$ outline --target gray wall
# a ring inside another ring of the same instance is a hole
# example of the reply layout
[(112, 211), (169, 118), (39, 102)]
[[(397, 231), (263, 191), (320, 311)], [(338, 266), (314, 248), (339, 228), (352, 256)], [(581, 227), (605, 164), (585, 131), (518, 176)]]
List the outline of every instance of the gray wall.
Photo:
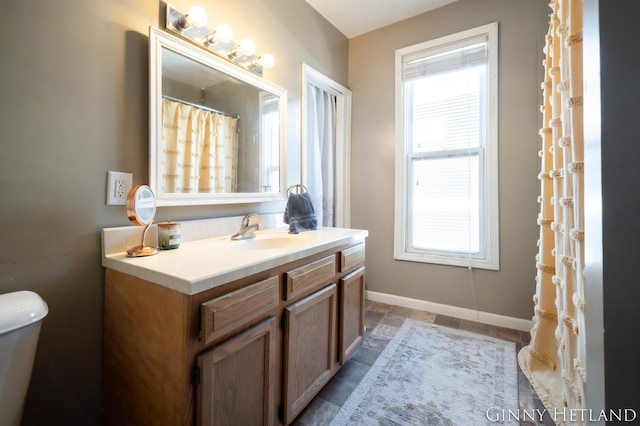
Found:
[[(51, 309), (43, 324), (34, 373), (26, 405), (25, 424), (95, 425), (99, 423), (102, 351), (103, 270), (100, 263), (100, 228), (128, 225), (124, 206), (105, 206), (106, 171), (111, 170), (134, 172), (134, 185), (148, 182), (148, 26), (162, 23), (161, 6), (157, 0), (62, 0), (54, 2), (26, 0), (2, 3), (3, 23), (0, 27), (0, 91), (2, 95), (0, 174), (0, 233), (3, 247), (0, 251), (0, 293), (26, 289), (40, 293)], [(302, 0), (284, 2), (280, 0), (208, 0), (200, 2), (208, 11), (214, 24), (225, 21), (233, 27), (239, 39), (250, 35), (260, 48), (275, 55), (276, 66), (264, 76), (288, 90), (289, 106), (288, 126), (290, 183), (299, 181), (300, 97), (300, 62), (305, 62), (343, 84), (347, 83), (347, 40)], [(181, 220), (239, 214), (251, 211), (283, 211), (283, 204), (159, 209), (158, 217)], [(193, 3), (175, 0), (174, 5), (184, 11)]]
[[(535, 291), (535, 259), (538, 228), (536, 221), (539, 206), (536, 201), (539, 191), (538, 175), (539, 123), (540, 88), (544, 40), (548, 27), (548, 8), (545, 0), (460, 0), (447, 6), (349, 40), (349, 87), (353, 91), (352, 148), (352, 226), (369, 230), (367, 253), (367, 286), (369, 290), (525, 319), (533, 315), (532, 295)], [(396, 49), (489, 23), (499, 21), (499, 133), (500, 271), (475, 270), (471, 273), (465, 268), (398, 261), (393, 260), (395, 132), (394, 53)], [(476, 303), (471, 282), (477, 295)]]
[(638, 110), (640, 62), (638, 55), (629, 54), (629, 49), (636, 50), (640, 34), (637, 18), (640, 14), (640, 2), (629, 0), (611, 2), (596, 0), (584, 1), (585, 26), (585, 197), (587, 201), (586, 220), (586, 293), (587, 313), (586, 334), (587, 402), (592, 409), (632, 409), (640, 416), (640, 406), (637, 385), (640, 380), (640, 371), (637, 365), (640, 358), (640, 342), (637, 324), (638, 301), (640, 297), (640, 288), (637, 277), (640, 201), (638, 163), (640, 148), (638, 141)]

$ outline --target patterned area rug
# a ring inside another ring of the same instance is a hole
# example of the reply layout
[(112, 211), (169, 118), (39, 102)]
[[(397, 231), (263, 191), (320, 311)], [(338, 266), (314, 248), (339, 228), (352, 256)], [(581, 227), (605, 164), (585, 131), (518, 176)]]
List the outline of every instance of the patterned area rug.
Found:
[(515, 343), (445, 327), (434, 328), (428, 323), (407, 319), (332, 421), (331, 426), (354, 425), (452, 425), (456, 426), (510, 424), (517, 425), (518, 421), (508, 414), (518, 411), (518, 394)]

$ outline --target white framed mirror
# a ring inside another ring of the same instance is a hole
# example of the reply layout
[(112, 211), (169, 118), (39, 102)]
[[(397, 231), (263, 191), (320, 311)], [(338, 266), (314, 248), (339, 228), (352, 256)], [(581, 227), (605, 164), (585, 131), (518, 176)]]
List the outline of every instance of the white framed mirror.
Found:
[(283, 200), (286, 189), (286, 90), (194, 44), (154, 27), (149, 28), (149, 97), (150, 119), (149, 162), (150, 186), (155, 194), (157, 206), (176, 206), (245, 203)]

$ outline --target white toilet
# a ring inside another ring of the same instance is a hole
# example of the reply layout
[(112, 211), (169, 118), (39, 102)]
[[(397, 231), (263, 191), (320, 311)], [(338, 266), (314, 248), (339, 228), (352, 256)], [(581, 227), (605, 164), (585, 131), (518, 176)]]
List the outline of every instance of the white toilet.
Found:
[(42, 320), (48, 314), (48, 306), (37, 293), (29, 291), (18, 291), (13, 293), (0, 294), (0, 425), (6, 426), (20, 425), (22, 417), (23, 407), (31, 376)]

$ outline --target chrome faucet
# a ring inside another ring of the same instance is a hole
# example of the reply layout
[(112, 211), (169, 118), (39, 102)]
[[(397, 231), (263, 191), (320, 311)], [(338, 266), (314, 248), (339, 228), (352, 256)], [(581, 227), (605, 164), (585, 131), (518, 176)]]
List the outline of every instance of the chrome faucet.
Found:
[(254, 238), (255, 236), (254, 231), (259, 230), (260, 228), (260, 224), (250, 224), (251, 218), (258, 215), (254, 213), (245, 215), (242, 220), (240, 229), (234, 234), (231, 237), (232, 240), (240, 240)]

